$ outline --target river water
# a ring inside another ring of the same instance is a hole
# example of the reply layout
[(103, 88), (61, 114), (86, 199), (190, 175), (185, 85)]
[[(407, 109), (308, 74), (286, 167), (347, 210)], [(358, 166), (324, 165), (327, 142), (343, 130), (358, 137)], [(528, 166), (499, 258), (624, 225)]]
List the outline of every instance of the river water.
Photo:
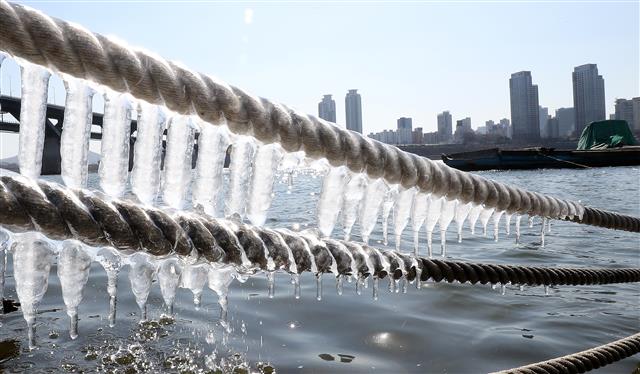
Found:
[[(271, 363), (265, 371), (313, 373), (480, 373), (519, 366), (579, 351), (636, 333), (640, 330), (640, 288), (635, 284), (551, 288), (546, 296), (544, 288), (507, 286), (505, 295), (487, 285), (427, 284), (420, 290), (410, 285), (407, 294), (386, 292), (386, 280), (382, 280), (379, 300), (373, 301), (370, 287), (357, 296), (354, 283), (345, 283), (343, 296), (337, 295), (332, 275), (324, 275), (324, 299), (316, 301), (316, 281), (310, 273), (301, 275), (302, 298), (293, 298), (294, 288), (287, 274), (277, 273), (275, 298), (268, 298), (266, 276), (259, 274), (242, 283), (234, 281), (229, 294), (229, 320), (232, 332), (225, 334), (218, 318), (219, 312), (216, 295), (206, 288), (200, 310), (195, 310), (190, 291), (179, 289), (175, 306), (175, 320), (160, 317), (164, 307), (158, 284), (154, 283), (149, 300), (149, 322), (139, 325), (139, 312), (124, 268), (119, 278), (117, 326), (109, 328), (106, 273), (95, 263), (80, 306), (79, 339), (68, 338), (68, 322), (54, 265), (51, 270), (49, 287), (36, 316), (38, 349), (29, 352), (26, 339), (26, 324), (19, 310), (0, 316), (0, 372), (110, 371), (123, 372), (213, 372), (211, 368), (249, 365), (253, 371), (262, 363)], [(640, 267), (640, 236), (634, 234), (554, 221), (542, 248), (539, 219), (531, 229), (523, 218), (521, 245), (501, 229), (499, 243), (481, 236), (480, 223), (474, 237), (465, 227), (463, 243), (455, 243), (455, 224), (449, 226), (447, 254), (452, 258), (472, 261), (547, 266)], [(584, 204), (640, 216), (640, 168), (602, 168), (584, 170), (546, 170), (479, 173), (485, 176), (558, 197), (580, 199)], [(321, 179), (303, 174), (297, 175), (290, 195), (285, 183), (279, 181), (267, 225), (277, 227), (313, 227)], [(639, 356), (602, 369), (601, 373), (629, 373), (640, 366)], [(6, 283), (6, 297), (16, 298), (10, 257)], [(383, 248), (379, 223), (372, 236), (372, 243)], [(411, 231), (404, 231), (402, 249), (411, 250)], [(97, 186), (97, 174), (91, 174), (90, 186)], [(423, 255), (426, 251), (426, 239), (421, 237)], [(359, 228), (355, 226), (353, 239), (358, 239)], [(434, 243), (439, 243), (439, 234), (435, 234)]]

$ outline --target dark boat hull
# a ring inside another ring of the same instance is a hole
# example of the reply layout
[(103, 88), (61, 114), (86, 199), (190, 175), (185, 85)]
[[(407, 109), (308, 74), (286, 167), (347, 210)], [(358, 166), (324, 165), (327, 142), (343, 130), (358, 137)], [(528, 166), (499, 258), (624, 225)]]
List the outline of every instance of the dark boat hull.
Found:
[(541, 148), (535, 148), (512, 150), (491, 149), (474, 152), (466, 152), (447, 155), (442, 154), (442, 159), (448, 166), (465, 171), (492, 170), (533, 169), (550, 168), (578, 168), (640, 165), (640, 146), (594, 150), (557, 150)]

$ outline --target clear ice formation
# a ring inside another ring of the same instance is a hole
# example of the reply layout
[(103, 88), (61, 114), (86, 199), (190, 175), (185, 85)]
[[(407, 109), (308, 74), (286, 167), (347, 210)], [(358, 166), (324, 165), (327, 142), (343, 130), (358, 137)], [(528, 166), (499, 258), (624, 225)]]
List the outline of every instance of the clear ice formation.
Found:
[(189, 264), (182, 269), (182, 273), (180, 287), (191, 290), (194, 296), (194, 305), (199, 308), (201, 301), (201, 297), (204, 287), (208, 280), (208, 264)]
[(441, 240), (441, 255), (446, 258), (446, 232), (455, 215), (456, 207), (459, 201), (455, 200), (450, 200), (444, 197), (442, 199), (442, 210), (439, 219), (438, 223), (440, 228)]
[(414, 197), (416, 190), (414, 187), (407, 189), (400, 187), (394, 206), (394, 222), (395, 244), (396, 249), (399, 250), (401, 245), (401, 237), (410, 217)]
[(76, 240), (66, 240), (62, 242), (61, 249), (58, 255), (57, 272), (60, 282), (64, 301), (70, 321), (70, 328), (69, 332), (72, 340), (78, 338), (78, 307), (83, 298), (82, 291), (88, 280), (90, 272), (92, 257), (86, 252), (82, 243)]
[(367, 179), (366, 175), (362, 173), (358, 173), (351, 177), (344, 190), (342, 213), (342, 221), (345, 240), (349, 240), (352, 229), (356, 221), (360, 204), (364, 196), (364, 194), (367, 188)]
[(486, 208), (486, 207), (480, 212), (480, 216), (479, 218), (481, 223), (483, 227), (483, 236), (487, 236), (487, 233), (488, 223), (495, 210), (494, 208)]
[(188, 191), (191, 181), (192, 161), (195, 137), (198, 127), (190, 116), (175, 115), (171, 120), (167, 132), (167, 143), (164, 163), (163, 186), (163, 201), (172, 208), (179, 209), (183, 209), (185, 205)]
[(200, 209), (210, 216), (219, 217), (223, 215), (222, 203), (223, 187), (224, 180), (223, 173), (227, 150), (230, 144), (228, 126), (220, 125), (202, 124), (200, 134), (198, 140), (198, 155), (196, 169), (196, 175), (193, 190), (193, 204), (196, 209)]
[(362, 236), (362, 240), (366, 245), (369, 241), (369, 237), (377, 222), (380, 209), (388, 189), (386, 182), (380, 178), (373, 180), (368, 178), (367, 187), (360, 208), (360, 217), (359, 219)]
[(67, 92), (65, 105), (63, 127), (60, 143), (61, 167), (61, 175), (65, 185), (71, 188), (82, 188), (86, 186), (88, 174), (88, 163), (89, 145), (92, 121), (92, 98), (95, 91), (83, 81), (75, 78), (69, 78), (64, 80), (64, 84)]
[(473, 205), (469, 213), (468, 218), (470, 230), (472, 235), (476, 234), (475, 233), (475, 227), (480, 215), (484, 208), (483, 208), (482, 204), (478, 205), (472, 204)]
[(443, 203), (444, 198), (431, 194), (429, 197), (429, 201), (426, 220), (425, 219), (425, 224), (427, 236), (427, 242), (428, 256), (431, 258), (433, 254), (432, 247), (432, 243), (433, 231), (435, 227), (439, 220), (442, 209)]
[(245, 217), (248, 190), (250, 183), (253, 170), (252, 165), (253, 158), (256, 146), (254, 138), (246, 136), (240, 135), (234, 137), (231, 150), (229, 170), (229, 193), (226, 200), (225, 211), (225, 216), (230, 217), (236, 214), (241, 218)]
[(259, 146), (255, 152), (255, 158), (253, 164), (253, 171), (251, 181), (249, 197), (249, 202), (247, 208), (247, 217), (252, 224), (256, 226), (262, 226), (266, 222), (267, 212), (271, 205), (273, 198), (273, 187), (275, 179), (275, 174), (283, 154), (281, 147), (277, 144), (273, 143)]
[(137, 252), (132, 255), (127, 259), (130, 267), (129, 272), (129, 277), (131, 288), (136, 300), (136, 302), (140, 309), (140, 320), (144, 322), (147, 318), (147, 310), (146, 305), (152, 282), (157, 270), (157, 266), (152, 258), (148, 254)]
[[(0, 315), (4, 313), (4, 308), (3, 304), (4, 296), (5, 274), (7, 262), (7, 254), (9, 247), (11, 244), (11, 238), (8, 232), (0, 228)], [(1, 56), (0, 58), (0, 64), (1, 62)]]
[(100, 185), (103, 191), (112, 196), (117, 197), (122, 197), (127, 187), (129, 166), (130, 130), (131, 122), (132, 103), (127, 94), (120, 94), (109, 90), (104, 96), (104, 113), (102, 130), (101, 151), (101, 158), (99, 167)]
[(28, 232), (17, 237), (12, 249), (13, 251), (13, 263), (16, 292), (21, 305), (23, 316), (27, 323), (28, 331), (28, 338), (30, 350), (35, 348), (35, 321), (38, 305), (42, 299), (48, 287), (48, 281), (50, 269), (54, 256), (55, 249), (45, 237), (38, 233), (34, 232)]
[(520, 240), (520, 232), (521, 220), (522, 216), (518, 214), (516, 217), (515, 230), (516, 244), (519, 244)]
[(228, 293), (229, 287), (232, 281), (237, 278), (235, 269), (229, 266), (222, 266), (212, 265), (208, 271), (207, 282), (208, 287), (216, 293), (218, 297), (218, 302), (221, 308), (220, 319), (225, 323), (227, 319), (228, 301)]
[(398, 185), (391, 185), (388, 189), (385, 195), (384, 201), (382, 205), (382, 223), (383, 239), (383, 243), (385, 246), (388, 245), (388, 227), (389, 215), (392, 210), (398, 195)]
[(459, 202), (456, 207), (454, 218), (455, 223), (456, 221), (458, 239), (458, 243), (462, 243), (462, 236), (463, 226), (465, 221), (469, 215), (474, 205), (470, 202), (465, 204), (461, 202)]
[(501, 217), (503, 216), (505, 212), (503, 211), (495, 211), (492, 217), (493, 218), (494, 228), (494, 238), (495, 242), (498, 242), (499, 238), (499, 230)]
[(115, 327), (117, 298), (117, 280), (118, 274), (123, 264), (122, 263), (121, 257), (117, 251), (112, 247), (103, 247), (98, 250), (95, 256), (96, 261), (100, 263), (104, 269), (107, 275), (108, 285), (107, 290), (110, 298), (109, 327)]
[(173, 306), (177, 289), (180, 284), (182, 272), (182, 266), (179, 260), (175, 258), (166, 258), (168, 259), (162, 260), (158, 269), (157, 276), (161, 291), (162, 296), (169, 313), (171, 316), (173, 313)]
[(330, 167), (324, 178), (321, 191), (318, 202), (317, 211), (317, 225), (322, 237), (330, 237), (343, 204), (343, 192), (351, 174), (346, 166)]
[(133, 192), (140, 201), (144, 204), (152, 204), (156, 201), (159, 191), (161, 176), (161, 164), (163, 145), (163, 133), (165, 129), (167, 120), (164, 110), (158, 106), (146, 103), (141, 101), (138, 108), (138, 115), (134, 155), (134, 163), (131, 175), (131, 187)]
[(48, 70), (37, 65), (26, 62), (21, 62), (21, 100), (18, 161), (21, 174), (34, 179), (39, 177), (41, 172), (45, 134), (48, 85), (51, 74)]
[(413, 205), (411, 211), (411, 221), (413, 232), (413, 252), (416, 256), (419, 251), (419, 234), (422, 227), (427, 216), (428, 211), (429, 199), (429, 195), (422, 192), (415, 193)]

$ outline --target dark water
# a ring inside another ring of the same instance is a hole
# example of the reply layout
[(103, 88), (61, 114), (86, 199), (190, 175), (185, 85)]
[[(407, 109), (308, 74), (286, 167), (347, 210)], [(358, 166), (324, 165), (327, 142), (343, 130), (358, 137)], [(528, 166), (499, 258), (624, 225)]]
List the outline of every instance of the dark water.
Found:
[[(53, 266), (48, 290), (40, 307), (37, 328), (38, 349), (30, 352), (27, 348), (25, 323), (19, 311), (0, 316), (0, 371), (15, 372), (104, 371), (132, 372), (139, 371), (206, 372), (222, 358), (228, 368), (247, 361), (254, 371), (259, 362), (269, 362), (278, 372), (329, 373), (377, 372), (386, 373), (479, 373), (514, 367), (590, 348), (640, 331), (640, 290), (637, 284), (572, 287), (553, 287), (547, 297), (542, 287), (525, 288), (507, 287), (506, 296), (488, 286), (451, 284), (429, 284), (420, 290), (410, 286), (407, 294), (386, 292), (386, 281), (381, 282), (379, 301), (372, 300), (370, 287), (357, 296), (354, 283), (345, 283), (344, 295), (337, 296), (332, 276), (324, 275), (324, 299), (317, 302), (315, 281), (310, 274), (301, 275), (302, 297), (296, 301), (288, 275), (278, 273), (275, 298), (268, 299), (266, 277), (260, 274), (243, 283), (233, 282), (229, 299), (229, 317), (233, 331), (225, 338), (218, 319), (219, 310), (215, 293), (205, 289), (201, 310), (194, 310), (190, 290), (179, 289), (175, 306), (176, 320), (159, 319), (163, 309), (159, 287), (154, 284), (149, 300), (149, 323), (138, 325), (139, 313), (124, 269), (119, 279), (118, 323), (110, 329), (107, 322), (108, 306), (105, 272), (98, 266), (94, 266), (80, 306), (79, 340), (68, 339), (67, 320), (59, 283)], [(474, 261), (552, 266), (640, 267), (640, 236), (634, 234), (554, 221), (544, 249), (540, 244), (538, 219), (534, 228), (527, 228), (524, 217), (522, 243), (518, 247), (501, 229), (501, 241), (472, 235), (465, 229), (463, 244), (454, 243), (455, 223), (449, 229), (448, 255), (453, 258)], [(488, 172), (484, 175), (558, 197), (581, 199), (584, 204), (640, 216), (640, 170), (636, 168), (602, 168), (604, 169)], [(320, 179), (299, 175), (290, 194), (284, 193), (286, 186), (280, 183), (268, 224), (276, 227), (313, 226)], [(603, 373), (630, 373), (640, 365), (640, 357), (633, 357), (599, 371)], [(10, 258), (6, 289), (9, 297), (16, 298)], [(403, 248), (409, 251), (411, 233), (405, 231)], [(379, 225), (372, 237), (374, 244), (382, 238)]]

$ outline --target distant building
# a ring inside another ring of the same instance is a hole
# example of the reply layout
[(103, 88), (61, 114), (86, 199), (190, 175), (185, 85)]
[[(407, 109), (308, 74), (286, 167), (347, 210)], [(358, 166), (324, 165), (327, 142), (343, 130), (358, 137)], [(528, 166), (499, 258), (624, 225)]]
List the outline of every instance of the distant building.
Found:
[(560, 138), (559, 137), (559, 126), (557, 117), (550, 117), (547, 122), (547, 129), (546, 127), (547, 134), (547, 138), (554, 139)]
[(489, 134), (489, 130), (487, 126), (486, 125), (484, 126), (479, 126), (475, 131), (476, 134), (480, 135), (484, 135)]
[(473, 133), (473, 131), (471, 125), (471, 119), (468, 117), (465, 118), (457, 121), (456, 124), (456, 129), (454, 135), (454, 141), (459, 143), (463, 142), (465, 133)]
[(615, 119), (628, 121), (627, 122), (630, 128), (635, 131), (640, 131), (640, 96), (632, 99), (617, 99), (615, 103)]
[(398, 144), (410, 144), (412, 141), (412, 118), (402, 117), (397, 120), (397, 140)]
[(384, 131), (376, 133), (371, 133), (367, 136), (373, 139), (377, 140), (383, 143), (390, 144), (398, 144), (397, 139), (396, 132), (392, 130), (384, 130)]
[(437, 125), (438, 143), (447, 143), (451, 141), (453, 136), (452, 117), (449, 111), (445, 111), (437, 115)]
[(539, 127), (540, 137), (543, 138), (550, 138), (547, 127), (547, 123), (549, 119), (548, 108), (546, 107), (539, 106)]
[(575, 133), (575, 112), (574, 108), (558, 108), (555, 112), (555, 118), (557, 121), (558, 133), (557, 137), (562, 138), (570, 137), (580, 135)]
[(515, 140), (528, 141), (534, 141), (539, 140), (540, 136), (539, 127), (539, 110), (538, 87), (532, 83), (532, 77), (530, 71), (520, 71), (522, 72), (513, 73), (509, 81), (510, 91), (510, 101), (512, 132), (512, 137)]
[(355, 131), (362, 134), (362, 113), (361, 96), (357, 93), (357, 89), (350, 89), (345, 97), (346, 119), (346, 125), (348, 130)]
[(573, 98), (575, 114), (576, 129), (576, 133), (579, 137), (586, 125), (594, 121), (606, 120), (604, 78), (598, 74), (597, 64), (586, 64), (574, 68), (572, 75), (573, 87)]
[(322, 101), (318, 105), (318, 116), (321, 118), (334, 123), (336, 122), (336, 106), (335, 102), (332, 98), (332, 95), (324, 95)]
[(438, 144), (439, 142), (439, 132), (435, 131), (437, 132), (434, 132), (424, 133), (423, 138), (423, 144)]
[(511, 138), (512, 136), (512, 129), (511, 124), (509, 119), (504, 118), (499, 121), (500, 134), (501, 133), (504, 137)]
[(422, 127), (418, 127), (414, 129), (412, 133), (412, 144), (424, 144), (424, 142), (423, 137), (424, 137), (423, 133), (423, 129)]

